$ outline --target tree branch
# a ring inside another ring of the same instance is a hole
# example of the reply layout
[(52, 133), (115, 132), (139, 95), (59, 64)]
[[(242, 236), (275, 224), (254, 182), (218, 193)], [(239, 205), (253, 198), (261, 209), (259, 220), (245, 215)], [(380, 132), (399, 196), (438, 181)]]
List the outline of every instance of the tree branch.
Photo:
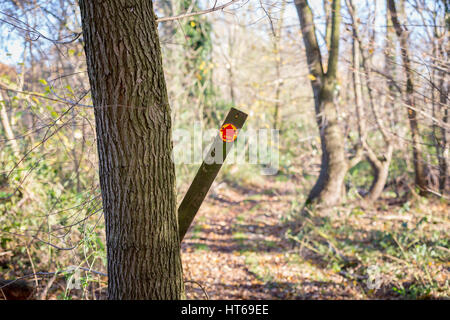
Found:
[(295, 4), (300, 21), (302, 34), (305, 47), (307, 54), (307, 58), (308, 66), (310, 74), (316, 78), (316, 79), (311, 80), (313, 86), (317, 85), (321, 85), (323, 76), (324, 76), (320, 49), (317, 40), (315, 30), (315, 25), (313, 19), (313, 15), (311, 9), (308, 4), (306, 0), (295, 0)]
[(339, 53), (339, 47), (340, 27), (341, 17), (340, 10), (341, 6), (340, 4), (340, 0), (333, 0), (332, 7), (332, 25), (331, 36), (330, 51), (328, 60), (327, 77), (336, 78)]
[(172, 21), (194, 16), (201, 15), (217, 11), (222, 10), (229, 6), (238, 1), (239, 0), (232, 0), (220, 6), (215, 7), (215, 5), (211, 8), (194, 12), (181, 14), (176, 16), (168, 17), (157, 18), (156, 20), (158, 23), (161, 22)]

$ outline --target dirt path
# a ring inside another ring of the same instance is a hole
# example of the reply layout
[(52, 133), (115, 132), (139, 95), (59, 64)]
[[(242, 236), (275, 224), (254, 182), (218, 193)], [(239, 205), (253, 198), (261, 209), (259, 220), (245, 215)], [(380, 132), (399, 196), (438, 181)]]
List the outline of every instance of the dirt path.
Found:
[(340, 275), (322, 267), (312, 259), (306, 259), (298, 253), (298, 249), (288, 242), (284, 235), (287, 230), (280, 222), (286, 213), (295, 197), (295, 190), (276, 182), (271, 182), (275, 185), (268, 187), (263, 190), (276, 190), (269, 194), (261, 190), (241, 190), (227, 186), (209, 195), (196, 218), (195, 224), (188, 233), (182, 245), (182, 255), (186, 284), (187, 297), (191, 299), (204, 299), (205, 295), (200, 286), (205, 290), (210, 299), (356, 299), (364, 298), (364, 292), (358, 286)]

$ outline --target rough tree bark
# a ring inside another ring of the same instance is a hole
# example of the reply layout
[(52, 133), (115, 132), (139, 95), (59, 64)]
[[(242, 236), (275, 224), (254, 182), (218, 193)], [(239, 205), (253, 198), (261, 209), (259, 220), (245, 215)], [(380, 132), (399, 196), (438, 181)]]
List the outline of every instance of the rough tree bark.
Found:
[(183, 297), (184, 291), (176, 210), (175, 175), (174, 163), (171, 158), (172, 147), (170, 110), (163, 71), (159, 41), (152, 1), (140, 0), (111, 0), (105, 1), (79, 0), (90, 84), (95, 111), (100, 181), (105, 219), (108, 268), (108, 299), (179, 299)]
[(306, 52), (307, 60), (314, 96), (316, 117), (319, 129), (322, 149), (322, 159), (319, 177), (308, 197), (307, 203), (316, 202), (328, 206), (336, 205), (341, 201), (344, 190), (344, 179), (348, 169), (348, 165), (344, 145), (344, 136), (339, 125), (335, 100), (339, 49), (340, 9), (340, 0), (334, 0), (332, 4), (332, 11), (330, 45), (327, 72), (324, 72), (321, 54), (316, 35), (312, 11), (306, 0), (296, 0), (295, 4), (299, 18)]

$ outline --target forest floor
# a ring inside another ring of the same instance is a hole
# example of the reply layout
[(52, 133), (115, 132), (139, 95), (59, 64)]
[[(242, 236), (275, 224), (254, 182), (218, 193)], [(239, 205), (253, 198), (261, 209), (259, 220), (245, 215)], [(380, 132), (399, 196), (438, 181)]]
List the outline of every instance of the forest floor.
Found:
[[(293, 177), (281, 176), (265, 177), (263, 183), (239, 185), (226, 180), (214, 185), (202, 205), (192, 226), (182, 243), (182, 257), (187, 299), (448, 299), (450, 295), (450, 240), (448, 236), (450, 220), (448, 203), (440, 199), (411, 196), (401, 200), (394, 197), (381, 199), (369, 209), (364, 209), (354, 202), (319, 213), (315, 209), (307, 215), (301, 213), (306, 186)], [(24, 298), (41, 299), (106, 299), (107, 277), (83, 271), (83, 290), (67, 290), (67, 279), (60, 274), (41, 278), (28, 278), (28, 286), (33, 286), (33, 292), (23, 291)], [(30, 251), (20, 248), (29, 248), (22, 244), (16, 249), (0, 253), (0, 278), (13, 279), (38, 271), (53, 270), (45, 266), (47, 246), (29, 246)], [(93, 268), (105, 273), (104, 252), (100, 255), (97, 251), (92, 251), (96, 262)], [(63, 270), (72, 262), (70, 253), (64, 252), (68, 256), (57, 256)], [(0, 299), (20, 298), (0, 295)]]
[(438, 200), (416, 200), (389, 205), (387, 200), (381, 200), (376, 209), (367, 211), (357, 206), (350, 206), (333, 210), (322, 216), (292, 219), (299, 210), (296, 200), (297, 192), (292, 183), (268, 179), (263, 188), (248, 189), (223, 183), (212, 191), (202, 206), (191, 229), (182, 244), (182, 257), (188, 299), (397, 299), (414, 298), (421, 299), (450, 297), (449, 280), (450, 269), (448, 243), (449, 217), (448, 204)]

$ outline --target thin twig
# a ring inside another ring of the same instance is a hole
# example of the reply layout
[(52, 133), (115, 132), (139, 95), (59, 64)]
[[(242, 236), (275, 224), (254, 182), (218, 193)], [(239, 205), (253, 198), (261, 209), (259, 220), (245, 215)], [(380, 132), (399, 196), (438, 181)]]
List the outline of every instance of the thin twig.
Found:
[(178, 20), (184, 18), (205, 14), (217, 11), (222, 10), (240, 0), (232, 0), (220, 6), (216, 7), (215, 5), (211, 8), (194, 12), (190, 13), (186, 13), (175, 16), (168, 17), (164, 17), (156, 19), (157, 23), (162, 22)]
[(206, 298), (206, 300), (209, 300), (209, 296), (204, 288), (199, 282), (192, 280), (185, 280), (184, 283), (192, 283), (196, 284), (200, 287), (204, 294)]

